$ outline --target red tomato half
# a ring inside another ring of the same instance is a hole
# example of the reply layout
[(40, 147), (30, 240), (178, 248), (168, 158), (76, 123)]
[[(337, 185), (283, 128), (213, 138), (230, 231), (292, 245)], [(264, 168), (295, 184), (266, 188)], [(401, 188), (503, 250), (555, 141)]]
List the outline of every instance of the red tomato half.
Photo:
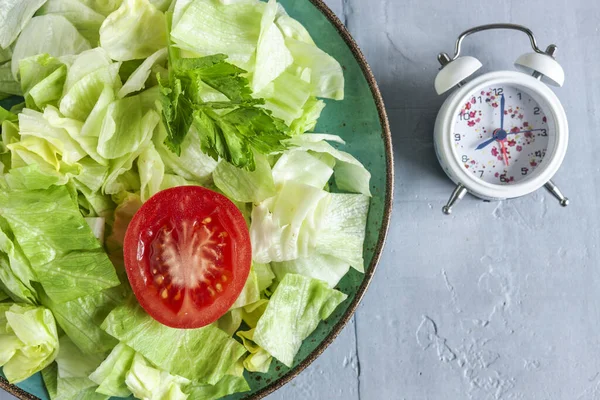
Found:
[(134, 216), (126, 232), (124, 244), (124, 258), (127, 274), (133, 290), (141, 306), (155, 319), (165, 325), (176, 328), (197, 328), (210, 324), (226, 313), (236, 300), (245, 285), (251, 265), (251, 247), (248, 229), (242, 214), (234, 204), (224, 196), (202, 187), (194, 186), (181, 186), (161, 191), (149, 199)]

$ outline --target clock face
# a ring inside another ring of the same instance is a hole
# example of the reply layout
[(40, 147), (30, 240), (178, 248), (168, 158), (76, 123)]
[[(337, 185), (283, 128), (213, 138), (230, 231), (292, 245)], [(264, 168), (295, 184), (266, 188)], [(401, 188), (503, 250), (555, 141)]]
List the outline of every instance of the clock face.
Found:
[(453, 139), (455, 156), (459, 158), (460, 164), (477, 178), (492, 184), (509, 185), (526, 179), (542, 164), (548, 148), (549, 135), (553, 135), (546, 116), (541, 106), (528, 94), (517, 87), (501, 85), (479, 89), (466, 98), (457, 112), (453, 125)]

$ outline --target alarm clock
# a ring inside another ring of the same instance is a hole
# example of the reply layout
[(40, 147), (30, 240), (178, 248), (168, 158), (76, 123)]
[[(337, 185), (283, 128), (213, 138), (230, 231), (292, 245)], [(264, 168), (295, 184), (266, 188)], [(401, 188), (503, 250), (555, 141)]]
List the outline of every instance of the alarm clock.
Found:
[[(454, 89), (453, 93), (444, 102), (437, 116), (434, 131), (434, 145), (437, 157), (443, 169), (451, 180), (457, 185), (443, 209), (443, 213), (450, 214), (453, 206), (468, 193), (487, 201), (515, 198), (529, 194), (544, 186), (557, 198), (562, 206), (567, 206), (569, 202), (552, 180), (563, 160), (568, 146), (568, 125), (565, 112), (558, 98), (547, 85), (562, 86), (565, 72), (555, 58), (557, 47), (553, 45), (548, 46), (545, 51), (539, 49), (533, 33), (526, 27), (513, 24), (490, 24), (473, 28), (462, 33), (456, 41), (455, 52), (452, 58), (445, 52), (438, 55), (441, 68), (435, 79), (435, 90), (440, 95)], [(528, 37), (534, 51), (520, 56), (515, 63), (517, 71), (493, 71), (466, 82), (483, 64), (474, 57), (460, 55), (462, 41), (471, 34), (492, 29), (509, 29), (524, 32)]]

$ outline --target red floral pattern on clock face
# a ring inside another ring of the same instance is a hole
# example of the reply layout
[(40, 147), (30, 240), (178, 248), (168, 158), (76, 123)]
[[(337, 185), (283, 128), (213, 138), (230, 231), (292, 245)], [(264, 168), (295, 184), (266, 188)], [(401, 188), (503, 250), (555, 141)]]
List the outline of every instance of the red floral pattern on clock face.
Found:
[(455, 153), (464, 167), (478, 178), (493, 184), (511, 184), (521, 181), (531, 175), (544, 159), (548, 147), (550, 131), (546, 115), (539, 104), (528, 94), (518, 88), (505, 85), (479, 90), (466, 98), (455, 118), (453, 134)]

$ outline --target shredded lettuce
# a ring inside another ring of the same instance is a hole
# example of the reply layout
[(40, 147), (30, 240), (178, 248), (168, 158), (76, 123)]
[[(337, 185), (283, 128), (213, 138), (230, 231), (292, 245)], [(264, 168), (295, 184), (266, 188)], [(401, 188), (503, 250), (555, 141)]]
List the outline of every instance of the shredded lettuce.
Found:
[(117, 397), (129, 397), (132, 393), (125, 381), (128, 372), (131, 368), (136, 354), (134, 350), (122, 343), (117, 344), (107, 358), (89, 375), (89, 379), (99, 385), (96, 391), (105, 395)]
[(260, 33), (260, 22), (265, 4), (257, 1), (249, 0), (242, 0), (227, 4), (219, 0), (194, 0), (181, 10), (171, 32), (172, 37), (178, 47), (192, 51), (200, 55), (208, 55), (221, 53), (228, 54), (233, 61), (248, 62), (254, 53)]
[(314, 241), (323, 221), (323, 213), (330, 199), (330, 194), (321, 189), (292, 181), (285, 181), (281, 186), (276, 196), (266, 200), (253, 208), (250, 232), (254, 261), (261, 263), (267, 263), (273, 261), (280, 261), (293, 260), (308, 254), (309, 249), (314, 246)]
[(303, 342), (316, 328), (319, 322), (329, 317), (336, 307), (348, 297), (344, 293), (329, 288), (325, 282), (294, 274), (287, 274), (277, 287), (255, 329), (253, 333), (253, 341), (288, 367), (292, 366), (294, 358)]
[(245, 369), (251, 372), (267, 373), (268, 371), (273, 357), (269, 353), (254, 342), (254, 337), (255, 327), (254, 327), (248, 331), (241, 331), (237, 333), (237, 336), (241, 338), (244, 345), (250, 354), (245, 358), (243, 364)]
[(188, 394), (184, 393), (185, 387), (190, 384), (189, 380), (180, 376), (173, 375), (167, 372), (154, 368), (141, 354), (136, 353), (129, 371), (126, 375), (125, 382), (128, 388), (136, 398), (144, 400), (184, 400), (188, 398)]
[(365, 237), (365, 231), (369, 207), (369, 197), (363, 195), (343, 194), (332, 194), (330, 203), (324, 215), (324, 219), (322, 222), (323, 229), (317, 234), (315, 250), (322, 254), (327, 254), (335, 257), (347, 263), (360, 272), (364, 272), (363, 249)]
[(0, 364), (3, 368), (4, 373), (9, 382), (14, 383), (22, 381), (44, 368), (52, 362), (58, 354), (59, 344), (57, 331), (54, 319), (50, 310), (40, 307), (1, 303), (0, 308)]
[(283, 280), (287, 274), (297, 274), (316, 279), (326, 282), (330, 288), (334, 288), (338, 284), (342, 277), (346, 275), (350, 267), (348, 262), (332, 256), (318, 253), (314, 251), (307, 256), (298, 258), (294, 260), (272, 263), (272, 269), (278, 281)]
[(123, 61), (146, 58), (167, 45), (167, 29), (165, 15), (147, 0), (123, 0), (120, 7), (105, 19), (100, 29), (100, 44), (108, 53), (113, 60)]
[(256, 63), (253, 76), (252, 85), (253, 92), (258, 92), (284, 72), (294, 61), (290, 52), (286, 46), (284, 37), (275, 23), (275, 19), (278, 8), (276, 0), (269, 0), (260, 22), (260, 32), (256, 52)]
[(121, 99), (129, 94), (136, 92), (144, 88), (146, 82), (150, 75), (153, 66), (162, 64), (167, 58), (167, 49), (163, 48), (158, 50), (150, 56), (144, 60), (144, 62), (132, 73), (119, 91), (118, 95)]
[(54, 302), (45, 294), (41, 293), (41, 303), (52, 311), (57, 323), (79, 349), (85, 354), (90, 354), (104, 353), (111, 350), (118, 342), (99, 327), (112, 309), (122, 303), (124, 295), (129, 292), (122, 287), (116, 287), (94, 294), (81, 297), (77, 299), (61, 303)]
[(16, 241), (12, 230), (4, 218), (0, 217), (0, 287), (16, 302), (32, 304), (37, 304), (38, 300), (37, 292), (31, 283), (37, 279), (36, 278), (29, 261)]
[[(114, 309), (102, 324), (103, 329), (141, 354), (158, 367), (173, 374), (195, 381), (211, 384), (216, 384), (245, 352), (245, 348), (215, 326), (211, 325), (198, 329), (188, 330), (171, 328), (161, 324), (154, 320), (138, 305), (127, 304)], [(159, 340), (162, 346), (155, 346)]]
[(217, 399), (232, 394), (240, 392), (245, 392), (250, 390), (250, 387), (243, 376), (226, 375), (214, 385), (204, 384), (197, 384), (193, 383), (189, 389), (189, 399), (200, 400), (208, 400)]
[(86, 50), (90, 49), (90, 44), (66, 18), (60, 15), (49, 14), (33, 17), (27, 24), (16, 41), (14, 46), (11, 64), (11, 70), (15, 81), (18, 77), (19, 62), (23, 59), (32, 56), (45, 53), (55, 57), (78, 54)]
[(7, 49), (17, 37), (21, 31), (33, 16), (38, 9), (44, 4), (46, 0), (33, 0), (29, 1), (15, 0), (7, 0), (2, 2), (2, 6), (0, 9), (0, 49)]
[(99, 42), (99, 30), (106, 16), (99, 13), (83, 2), (79, 0), (47, 0), (37, 13), (37, 15), (53, 14), (62, 15), (72, 23), (76, 27), (80, 34), (86, 38), (92, 46), (96, 46)]
[(226, 195), (232, 199), (241, 202), (260, 202), (275, 195), (276, 193), (273, 177), (269, 163), (266, 157), (261, 154), (255, 154), (255, 171), (240, 170), (223, 159), (217, 166), (213, 172), (213, 177), (215, 185)]
[(55, 302), (64, 302), (95, 293), (105, 289), (119, 285), (119, 280), (111, 263), (89, 227), (81, 215), (66, 186), (55, 186), (45, 190), (4, 192), (0, 190), (0, 213), (6, 220), (23, 252), (30, 262), (35, 274), (48, 296)]
[(334, 172), (337, 187), (342, 190), (354, 193), (361, 193), (370, 197), (370, 174), (362, 164), (355, 158), (351, 155), (335, 148), (325, 141), (335, 141), (345, 143), (339, 137), (332, 135), (326, 135), (308, 134), (306, 135), (298, 135), (286, 141), (289, 145), (307, 151), (331, 155), (337, 160), (335, 165)]

